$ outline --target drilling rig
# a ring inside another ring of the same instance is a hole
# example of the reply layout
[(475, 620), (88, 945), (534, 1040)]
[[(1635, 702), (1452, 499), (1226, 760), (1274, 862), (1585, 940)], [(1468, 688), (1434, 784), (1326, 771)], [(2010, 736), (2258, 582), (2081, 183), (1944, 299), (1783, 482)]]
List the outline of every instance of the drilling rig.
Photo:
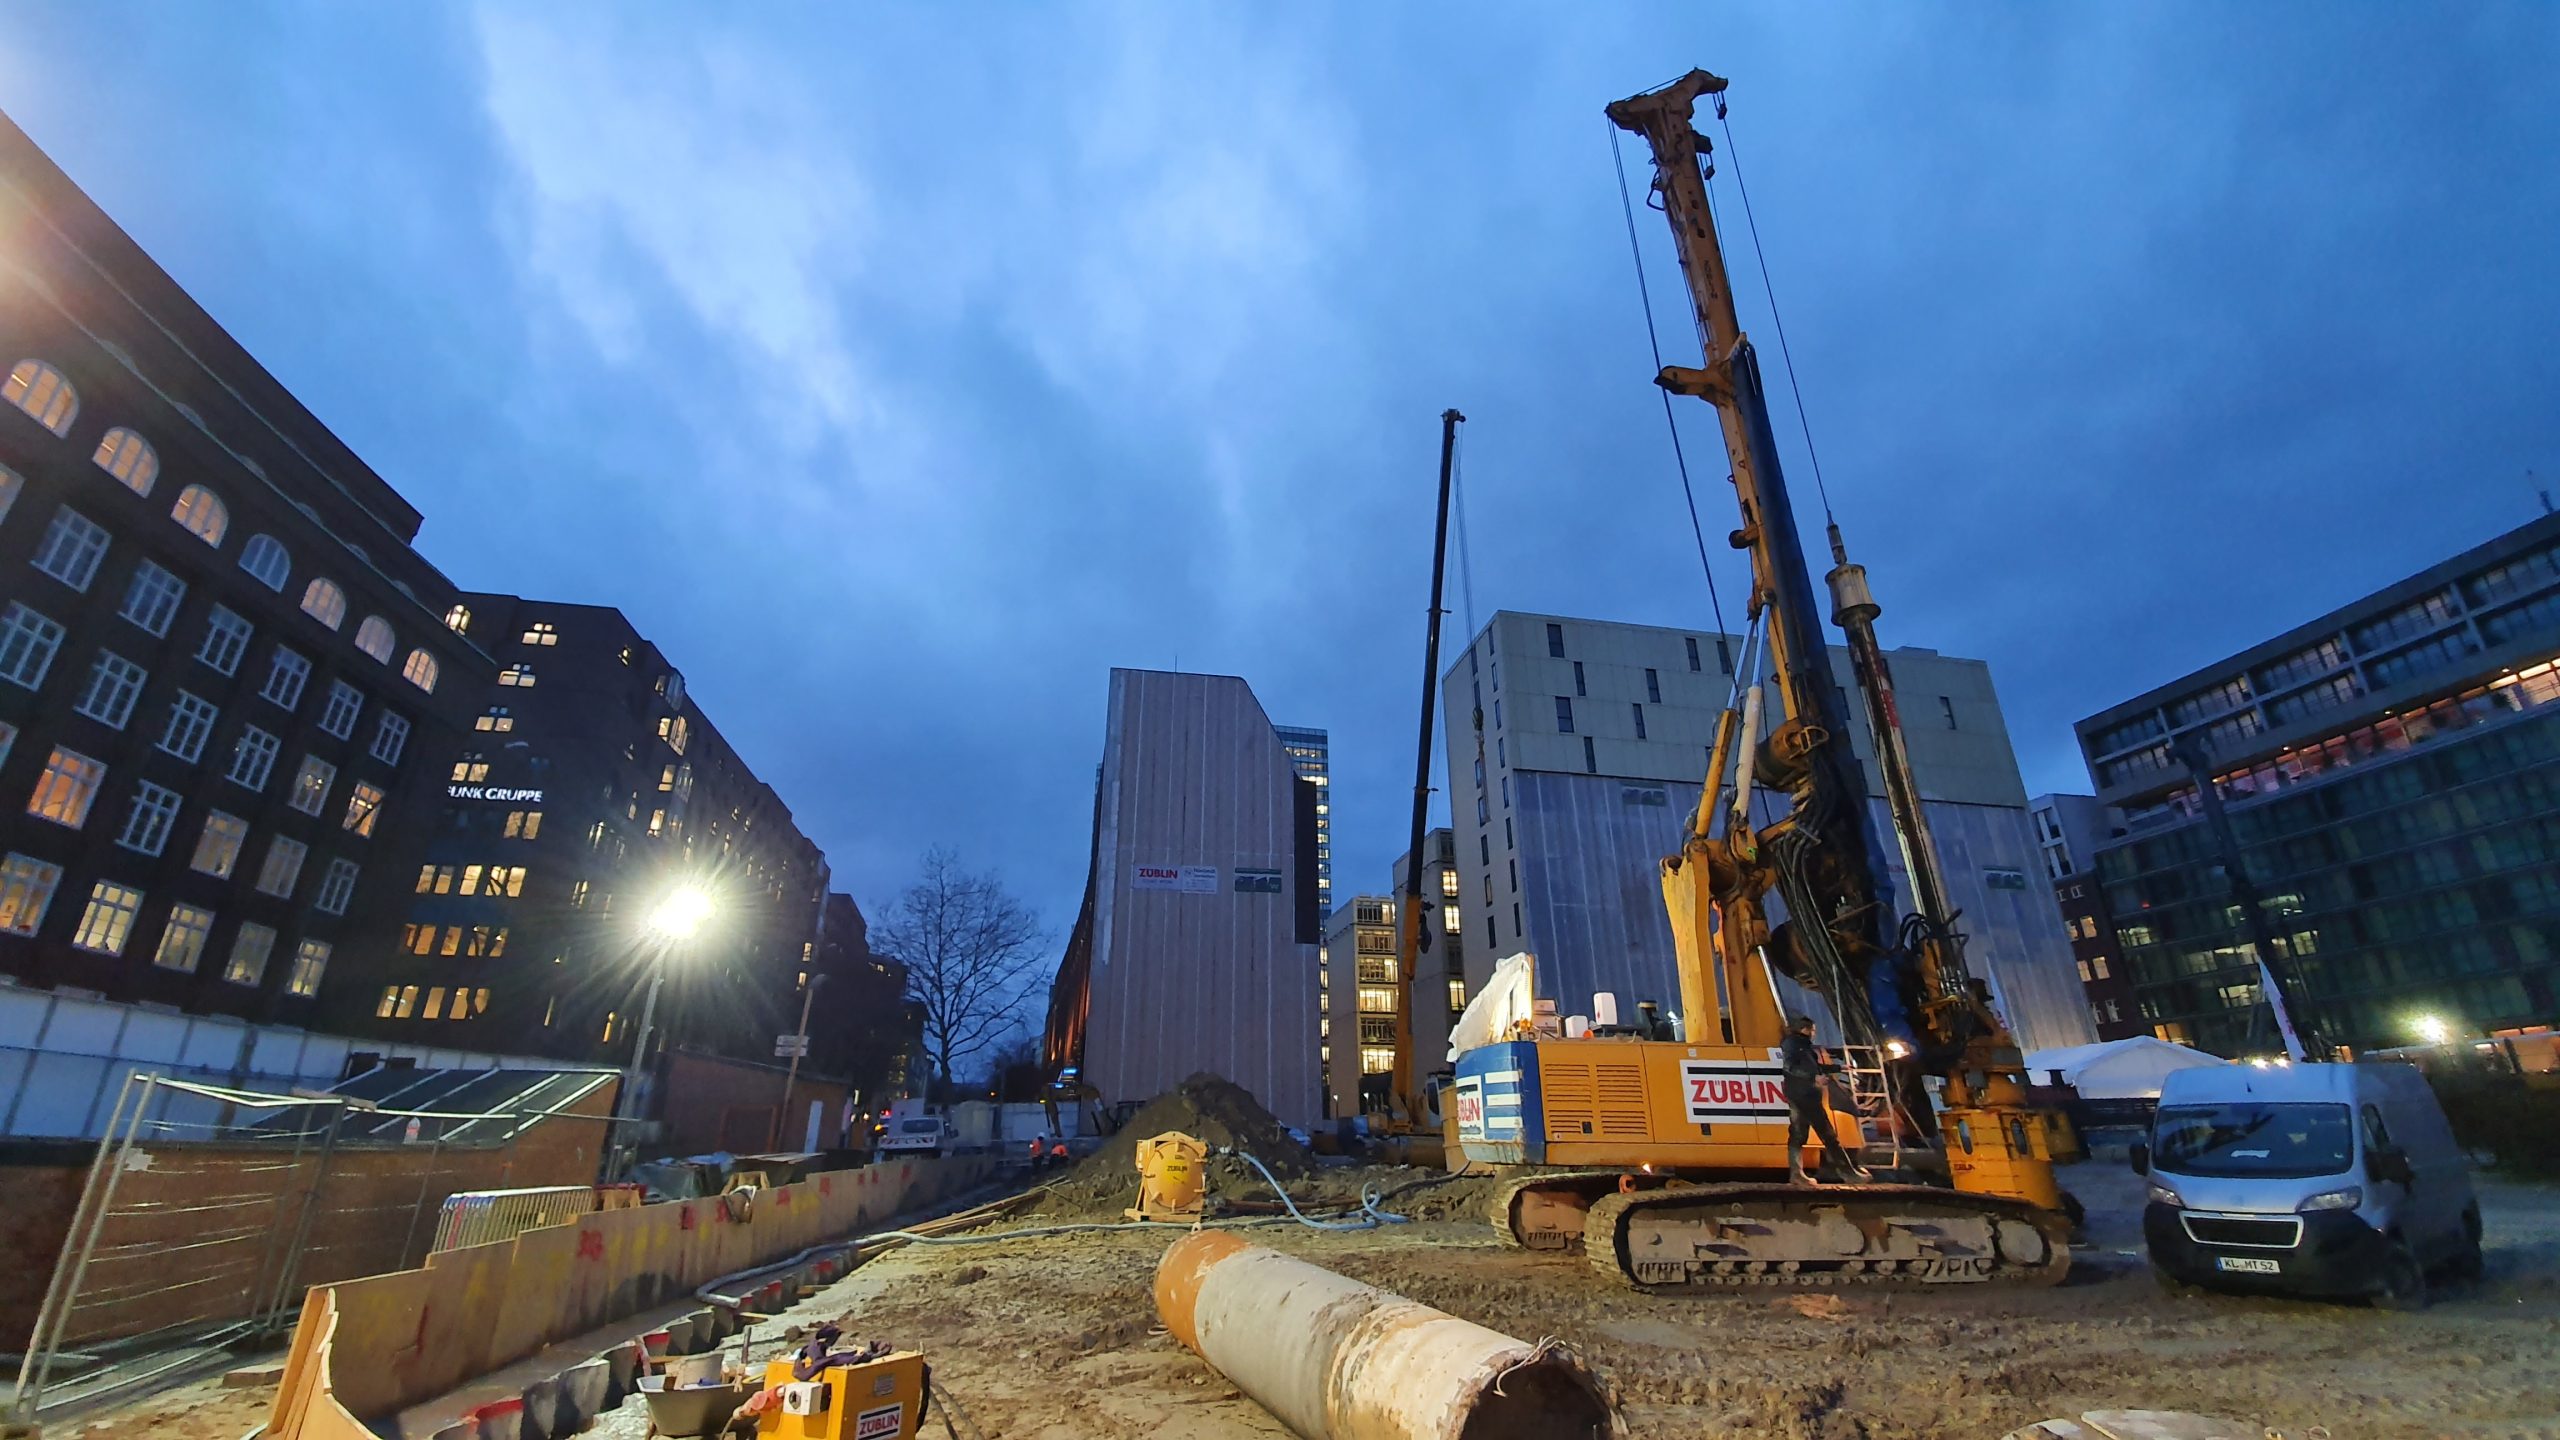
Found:
[[(1911, 770), (1869, 583), (1830, 524), (1829, 617), (1845, 639), (1912, 908), (1897, 917), (1886, 844), (1873, 815), (1771, 427), (1756, 351), (1740, 327), (1709, 198), (1712, 145), (1695, 127), (1695, 105), (1726, 90), (1726, 80), (1696, 70), (1668, 86), (1608, 106), (1609, 119), (1648, 142), (1656, 171), (1652, 191), (1670, 225), (1706, 352), (1700, 367), (1663, 367), (1655, 382), (1673, 394), (1707, 400), (1717, 412), (1741, 520), (1730, 541), (1750, 558), (1750, 617), (1732, 699), (1719, 718), (1700, 800), (1680, 846), (1659, 867), (1679, 975), (1681, 1039), (1652, 1039), (1645, 1028), (1576, 1040), (1530, 1033), (1467, 1051), (1457, 1059), (1454, 1112), (1462, 1157), (1510, 1172), (1493, 1201), (1496, 1228), (1529, 1248), (1582, 1249), (1597, 1270), (1644, 1290), (1673, 1291), (1735, 1286), (2057, 1281), (2068, 1267), (2070, 1226), (2052, 1168), (2050, 1116), (2029, 1104), (2021, 1055), (1982, 981), (1972, 975)], [(1894, 1181), (1809, 1187), (1784, 1183), (1791, 1161), (1778, 1055), (1785, 1025), (1776, 974), (1824, 997), (1857, 1058), (1852, 1112), (1833, 1116), (1847, 1146), (1889, 1134), (1893, 1154), (1868, 1153)], [(1784, 815), (1755, 824), (1754, 795), (1784, 795)]]

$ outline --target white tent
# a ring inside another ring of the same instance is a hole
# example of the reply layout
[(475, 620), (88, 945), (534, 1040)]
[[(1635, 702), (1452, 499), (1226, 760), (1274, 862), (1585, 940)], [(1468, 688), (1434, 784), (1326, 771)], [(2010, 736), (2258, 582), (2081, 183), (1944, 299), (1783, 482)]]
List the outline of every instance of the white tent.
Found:
[(1453, 1026), (1446, 1059), (1454, 1061), (1465, 1051), (1496, 1042), (1509, 1032), (1514, 1023), (1531, 1018), (1534, 1010), (1534, 956), (1524, 951), (1501, 960), (1481, 990), (1470, 1001)]
[(2199, 1051), (2144, 1035), (2115, 1041), (2029, 1052), (2024, 1061), (2030, 1072), (2050, 1071), (2062, 1082), (2074, 1086), (2084, 1099), (2157, 1099), (2166, 1074), (2181, 1069), (2231, 1063)]

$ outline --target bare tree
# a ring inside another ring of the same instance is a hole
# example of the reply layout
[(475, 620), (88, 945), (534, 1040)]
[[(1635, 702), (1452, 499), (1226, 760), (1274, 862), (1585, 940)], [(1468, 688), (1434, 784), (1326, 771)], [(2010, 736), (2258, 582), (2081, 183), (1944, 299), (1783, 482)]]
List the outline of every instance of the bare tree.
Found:
[(957, 1068), (1013, 1034), (1041, 955), (1042, 932), (1032, 911), (1007, 891), (995, 872), (969, 872), (954, 853), (938, 847), (925, 855), (920, 879), (901, 894), (871, 930), (874, 948), (905, 962), (909, 995), (923, 1010), (923, 1042), (941, 1089), (948, 1093)]

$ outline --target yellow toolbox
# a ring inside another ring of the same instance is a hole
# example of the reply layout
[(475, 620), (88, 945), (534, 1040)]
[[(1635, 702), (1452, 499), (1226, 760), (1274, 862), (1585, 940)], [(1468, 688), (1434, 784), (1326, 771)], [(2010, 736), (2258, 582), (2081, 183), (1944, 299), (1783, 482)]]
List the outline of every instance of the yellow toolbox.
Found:
[(827, 1367), (808, 1382), (796, 1382), (789, 1357), (769, 1362), (765, 1386), (779, 1393), (780, 1402), (759, 1416), (757, 1440), (914, 1440), (922, 1425), (927, 1377), (921, 1352), (894, 1351), (876, 1360), (856, 1365)]

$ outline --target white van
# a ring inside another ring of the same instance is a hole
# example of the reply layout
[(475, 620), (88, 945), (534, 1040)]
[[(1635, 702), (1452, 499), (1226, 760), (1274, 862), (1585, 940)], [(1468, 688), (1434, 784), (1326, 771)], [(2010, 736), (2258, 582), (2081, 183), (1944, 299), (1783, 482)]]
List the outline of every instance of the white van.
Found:
[(2166, 1075), (2148, 1144), (2133, 1147), (2133, 1167), (2151, 1178), (2143, 1226), (2153, 1267), (2165, 1285), (2191, 1284), (2308, 1295), (2365, 1296), (2393, 1309), (2423, 1306), (2430, 1271), (2475, 1275), (2481, 1266), (2481, 1222), (2467, 1161), (2422, 1073), (2405, 1062), (2193, 1068)]
[(927, 1112), (923, 1100), (905, 1099), (894, 1102), (874, 1146), (875, 1155), (892, 1153), (940, 1155), (952, 1136), (943, 1116)]

